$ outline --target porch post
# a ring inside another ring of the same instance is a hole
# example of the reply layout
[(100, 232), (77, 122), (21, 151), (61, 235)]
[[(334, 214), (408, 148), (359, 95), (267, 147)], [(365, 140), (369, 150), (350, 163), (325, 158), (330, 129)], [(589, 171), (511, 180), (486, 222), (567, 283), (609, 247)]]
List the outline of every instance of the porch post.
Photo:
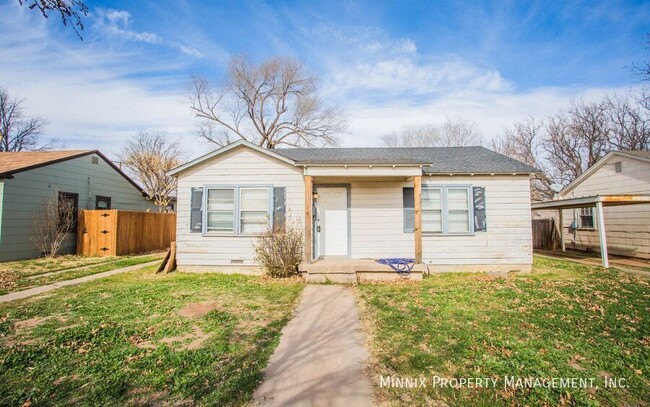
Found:
[(603, 268), (609, 268), (607, 245), (605, 229), (605, 225), (603, 209), (603, 205), (601, 201), (598, 201), (596, 204), (598, 223), (598, 227), (600, 247), (602, 263)]
[(559, 227), (560, 241), (562, 253), (566, 251), (565, 243), (563, 231), (563, 224), (564, 220), (563, 213), (563, 209), (561, 208), (558, 210), (559, 214)]
[(414, 176), (414, 222), (415, 256), (415, 262), (419, 264), (422, 260), (422, 234), (421, 219), (422, 215), (421, 210), (421, 176)]
[(312, 176), (304, 176), (305, 198), (305, 219), (304, 262), (308, 264), (312, 262), (312, 229), (313, 221), (312, 223), (313, 191), (313, 183)]

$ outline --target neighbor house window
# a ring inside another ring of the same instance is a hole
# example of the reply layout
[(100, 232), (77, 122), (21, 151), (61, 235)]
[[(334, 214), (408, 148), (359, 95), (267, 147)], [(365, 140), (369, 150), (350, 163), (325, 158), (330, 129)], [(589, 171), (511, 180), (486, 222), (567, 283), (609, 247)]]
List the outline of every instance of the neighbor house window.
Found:
[(592, 206), (587, 208), (581, 208), (580, 211), (580, 227), (583, 228), (593, 229), (594, 227), (594, 219), (593, 210)]
[(436, 233), (442, 233), (443, 229), (442, 216), (442, 188), (426, 188), (421, 191), (422, 213), (422, 228), (423, 232)]
[(110, 197), (100, 196), (96, 196), (96, 205), (95, 209), (103, 210), (107, 210), (111, 209), (111, 199)]
[(235, 213), (235, 188), (230, 188), (228, 189), (208, 189), (207, 200), (207, 231), (222, 232), (227, 232), (234, 233), (235, 229), (234, 217)]
[(260, 233), (267, 229), (271, 221), (271, 187), (245, 186), (234, 186), (232, 187), (206, 187), (207, 192), (206, 201), (206, 224), (205, 231), (248, 235)]
[(422, 190), (421, 200), (422, 204), (422, 232), (427, 233), (460, 234), (473, 233), (471, 218), (472, 220), (470, 197), (471, 187), (465, 187), (448, 186), (444, 187), (431, 187), (425, 186)]

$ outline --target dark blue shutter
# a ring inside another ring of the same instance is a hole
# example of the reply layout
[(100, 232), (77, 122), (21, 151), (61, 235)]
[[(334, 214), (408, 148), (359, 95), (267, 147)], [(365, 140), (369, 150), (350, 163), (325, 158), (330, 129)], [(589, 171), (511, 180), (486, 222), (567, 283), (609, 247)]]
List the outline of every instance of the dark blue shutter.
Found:
[(191, 205), (190, 228), (190, 232), (202, 232), (202, 217), (203, 190), (202, 186), (197, 188), (191, 188)]
[(483, 232), (487, 231), (486, 213), (485, 187), (473, 187), (473, 196), (474, 218), (474, 232)]
[(285, 223), (286, 219), (286, 187), (273, 187), (273, 228), (284, 228)]
[(414, 220), (415, 222), (414, 213), (414, 187), (403, 187), (403, 217), (404, 233), (410, 233), (414, 232)]

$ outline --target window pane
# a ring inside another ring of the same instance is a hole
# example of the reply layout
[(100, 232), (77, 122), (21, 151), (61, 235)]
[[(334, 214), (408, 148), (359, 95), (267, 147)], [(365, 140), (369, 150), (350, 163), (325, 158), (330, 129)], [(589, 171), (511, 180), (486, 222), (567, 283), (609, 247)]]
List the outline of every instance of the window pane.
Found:
[(208, 192), (208, 211), (234, 211), (234, 189), (209, 189)]
[(441, 189), (433, 189), (423, 188), (421, 192), (422, 210), (430, 209), (434, 209), (439, 210), (441, 209)]
[(212, 211), (207, 213), (207, 226), (208, 230), (223, 231), (228, 231), (232, 232), (234, 229), (233, 211)]
[(268, 200), (269, 196), (269, 190), (265, 188), (263, 189), (255, 189), (241, 188), (241, 210), (268, 211), (269, 204)]
[(448, 206), (449, 210), (465, 210), (469, 208), (468, 195), (468, 190), (465, 188), (449, 188), (447, 192)]
[(448, 229), (449, 233), (469, 233), (469, 211), (463, 210), (450, 210), (449, 212)]
[(268, 211), (241, 211), (241, 233), (246, 234), (251, 234), (260, 233), (266, 230), (268, 222)]
[(422, 228), (423, 232), (442, 232), (442, 212), (438, 210), (422, 210)]
[(208, 189), (207, 206), (207, 230), (211, 231), (234, 232), (234, 210), (235, 206), (234, 195), (234, 189)]

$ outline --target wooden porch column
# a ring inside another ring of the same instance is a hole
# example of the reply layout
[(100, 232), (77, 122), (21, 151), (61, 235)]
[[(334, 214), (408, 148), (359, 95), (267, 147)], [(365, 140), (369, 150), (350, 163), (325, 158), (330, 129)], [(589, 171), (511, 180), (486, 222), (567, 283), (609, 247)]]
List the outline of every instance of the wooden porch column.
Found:
[(609, 268), (608, 254), (606, 237), (605, 228), (604, 214), (603, 209), (603, 205), (601, 201), (597, 201), (596, 205), (598, 224), (597, 224), (599, 235), (600, 246), (602, 265), (605, 268)]
[(312, 248), (313, 244), (312, 237), (312, 228), (313, 224), (312, 220), (313, 194), (313, 183), (312, 176), (304, 176), (305, 196), (305, 219), (304, 262), (308, 264), (312, 263)]
[(422, 218), (421, 205), (421, 176), (414, 176), (414, 229), (415, 251), (415, 262), (419, 264), (422, 260), (422, 231), (421, 222)]
[(564, 220), (563, 213), (563, 209), (558, 209), (559, 215), (559, 231), (560, 237), (561, 251), (565, 253), (566, 249), (565, 242), (563, 232), (563, 224)]

